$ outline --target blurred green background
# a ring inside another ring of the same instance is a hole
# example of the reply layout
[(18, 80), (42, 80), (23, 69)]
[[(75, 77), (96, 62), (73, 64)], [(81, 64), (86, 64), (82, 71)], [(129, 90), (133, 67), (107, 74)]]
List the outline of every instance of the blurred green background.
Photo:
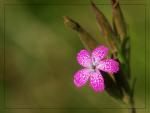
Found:
[[(105, 43), (104, 39), (98, 29), (95, 17), (91, 9), (89, 0), (45, 0), (41, 1), (29, 0), (7, 0), (2, 2), (5, 3), (5, 15), (4, 12), (4, 5), (1, 5), (1, 13), (4, 15), (0, 18), (2, 22), (0, 26), (2, 37), (0, 38), (1, 44), (1, 71), (3, 74), (4, 64), (3, 66), (4, 50), (4, 31), (5, 33), (5, 77), (2, 73), (0, 79), (1, 79), (0, 104), (1, 108), (6, 106), (13, 109), (1, 109), (1, 113), (63, 113), (128, 113), (128, 106), (117, 101), (108, 95), (106, 92), (102, 93), (95, 93), (92, 89), (87, 86), (80, 89), (76, 88), (73, 83), (73, 74), (81, 68), (76, 61), (76, 55), (78, 51), (84, 48), (75, 32), (65, 27), (62, 16), (66, 15), (78, 21), (88, 32), (92, 34), (99, 43)], [(137, 77), (137, 80), (135, 92), (135, 102), (138, 113), (145, 113), (147, 91), (146, 90), (146, 76), (148, 76), (149, 70), (146, 70), (146, 54), (149, 49), (146, 45), (147, 43), (146, 30), (147, 20), (145, 5), (139, 0), (136, 3), (134, 0), (130, 2), (126, 0), (120, 0), (122, 9), (124, 14), (128, 29), (128, 33), (131, 38), (131, 73), (133, 77)], [(98, 0), (93, 1), (98, 4), (98, 6), (104, 13), (111, 23), (112, 18), (110, 1)]]

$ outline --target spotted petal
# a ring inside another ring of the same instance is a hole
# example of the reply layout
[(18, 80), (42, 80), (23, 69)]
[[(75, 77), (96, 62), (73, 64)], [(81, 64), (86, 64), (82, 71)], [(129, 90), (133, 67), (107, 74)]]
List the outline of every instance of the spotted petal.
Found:
[(116, 61), (112, 59), (108, 59), (100, 61), (98, 66), (96, 67), (99, 69), (103, 71), (111, 73), (115, 73), (119, 71), (119, 63)]
[(77, 59), (78, 63), (84, 67), (91, 67), (92, 65), (92, 61), (90, 55), (90, 53), (86, 50), (81, 50), (77, 55)]
[(83, 70), (79, 70), (79, 71), (75, 73), (74, 78), (74, 83), (77, 87), (81, 87), (86, 84), (87, 81), (90, 75), (90, 70), (88, 69), (81, 69)]
[(103, 45), (100, 46), (93, 50), (92, 54), (92, 58), (93, 62), (97, 63), (105, 57), (108, 53), (108, 48)]
[(104, 91), (105, 85), (104, 84), (104, 80), (100, 72), (93, 72), (90, 76), (90, 84), (92, 88), (93, 88), (95, 92), (100, 92)]

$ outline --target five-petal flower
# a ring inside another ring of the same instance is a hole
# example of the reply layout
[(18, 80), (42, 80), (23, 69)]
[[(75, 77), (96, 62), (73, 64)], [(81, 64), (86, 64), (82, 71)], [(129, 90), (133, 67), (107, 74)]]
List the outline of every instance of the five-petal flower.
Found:
[(90, 86), (97, 92), (101, 92), (104, 91), (105, 87), (103, 75), (102, 77), (100, 70), (106, 72), (111, 73), (115, 73), (119, 71), (119, 63), (113, 59), (106, 59), (105, 57), (107, 56), (108, 52), (108, 48), (103, 45), (100, 46), (96, 48), (90, 53), (89, 51), (85, 50), (81, 50), (77, 55), (77, 60), (80, 65), (84, 67), (84, 68), (76, 72), (74, 76), (74, 83), (77, 87), (81, 87), (85, 85), (89, 78), (90, 82)]

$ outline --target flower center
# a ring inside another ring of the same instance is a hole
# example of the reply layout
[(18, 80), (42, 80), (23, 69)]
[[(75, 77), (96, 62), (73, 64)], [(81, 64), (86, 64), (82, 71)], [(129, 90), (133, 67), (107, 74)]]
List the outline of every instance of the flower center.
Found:
[(95, 71), (96, 67), (94, 64), (92, 67)]

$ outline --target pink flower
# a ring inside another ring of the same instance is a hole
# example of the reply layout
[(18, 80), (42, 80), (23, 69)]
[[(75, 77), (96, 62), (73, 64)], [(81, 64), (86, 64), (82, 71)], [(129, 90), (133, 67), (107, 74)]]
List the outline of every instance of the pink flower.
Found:
[(90, 84), (90, 85), (96, 92), (100, 92), (104, 91), (105, 87), (103, 75), (102, 77), (100, 70), (104, 71), (105, 72), (111, 73), (115, 73), (119, 71), (119, 63), (113, 59), (106, 59), (105, 57), (108, 53), (108, 48), (102, 45), (92, 51), (92, 53), (86, 50), (81, 50), (77, 55), (77, 60), (80, 65), (84, 67), (84, 68), (76, 72), (74, 76), (74, 83), (77, 87), (81, 87), (85, 85), (89, 78)]

